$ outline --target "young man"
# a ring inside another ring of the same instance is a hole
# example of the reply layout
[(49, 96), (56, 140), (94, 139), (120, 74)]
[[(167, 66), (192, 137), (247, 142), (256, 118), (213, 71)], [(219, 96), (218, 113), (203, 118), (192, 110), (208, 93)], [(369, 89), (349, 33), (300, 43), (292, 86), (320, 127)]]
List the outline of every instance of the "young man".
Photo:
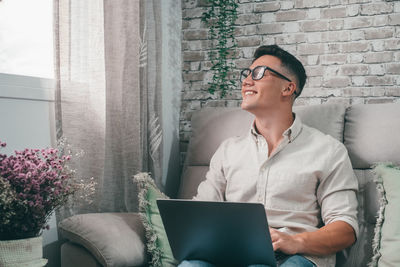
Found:
[[(230, 138), (222, 143), (211, 160), (210, 169), (206, 176), (206, 180), (199, 185), (196, 200), (259, 202), (264, 204), (270, 227), (270, 232), (274, 250), (289, 254), (279, 266), (335, 266), (335, 253), (352, 245), (355, 241), (358, 233), (356, 192), (358, 187), (347, 152), (343, 144), (331, 137), (303, 124), (300, 118), (292, 112), (293, 103), (304, 87), (306, 76), (303, 65), (292, 55), (275, 45), (259, 47), (256, 51), (252, 65), (241, 72), (242, 94), (243, 101), (241, 107), (256, 116), (253, 124), (247, 136)], [(209, 262), (185, 261), (180, 266), (210, 266)]]

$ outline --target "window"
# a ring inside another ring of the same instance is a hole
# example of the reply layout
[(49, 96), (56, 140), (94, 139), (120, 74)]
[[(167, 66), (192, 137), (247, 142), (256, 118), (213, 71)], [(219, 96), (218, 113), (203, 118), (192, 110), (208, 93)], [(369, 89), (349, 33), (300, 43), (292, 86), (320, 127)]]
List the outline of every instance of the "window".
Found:
[(54, 79), (53, 53), (53, 5), (52, 0), (42, 0), (38, 1), (26, 0), (0, 0), (0, 73), (14, 74)]

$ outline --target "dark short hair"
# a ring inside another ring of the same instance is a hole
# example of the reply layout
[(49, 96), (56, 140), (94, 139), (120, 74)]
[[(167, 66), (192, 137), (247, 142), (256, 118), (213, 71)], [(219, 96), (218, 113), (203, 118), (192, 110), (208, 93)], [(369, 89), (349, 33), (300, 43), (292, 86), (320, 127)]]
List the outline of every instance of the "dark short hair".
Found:
[(287, 69), (291, 74), (295, 75), (298, 81), (298, 89), (296, 93), (297, 98), (301, 93), (305, 84), (307, 77), (306, 72), (302, 63), (294, 56), (288, 52), (276, 45), (263, 45), (256, 49), (254, 56), (253, 62), (260, 57), (265, 55), (269, 55), (274, 56), (280, 59), (283, 67)]

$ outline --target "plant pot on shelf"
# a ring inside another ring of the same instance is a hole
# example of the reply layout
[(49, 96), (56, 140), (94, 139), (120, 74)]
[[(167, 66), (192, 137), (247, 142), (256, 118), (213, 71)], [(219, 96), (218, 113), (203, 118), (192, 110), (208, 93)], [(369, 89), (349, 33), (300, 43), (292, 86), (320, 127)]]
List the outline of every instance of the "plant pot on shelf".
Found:
[(42, 236), (32, 238), (13, 240), (5, 240), (7, 241), (0, 240), (0, 266), (5, 267), (41, 267), (46, 265), (48, 259), (43, 259)]

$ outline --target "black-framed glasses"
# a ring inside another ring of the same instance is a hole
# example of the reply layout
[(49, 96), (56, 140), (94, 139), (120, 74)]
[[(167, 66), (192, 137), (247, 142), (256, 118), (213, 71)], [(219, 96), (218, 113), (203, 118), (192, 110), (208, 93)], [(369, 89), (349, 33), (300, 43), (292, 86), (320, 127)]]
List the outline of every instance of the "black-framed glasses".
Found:
[(281, 78), (290, 82), (292, 82), (290, 79), (277, 71), (270, 68), (266, 66), (256, 66), (255, 68), (251, 69), (247, 68), (242, 70), (240, 74), (240, 82), (242, 83), (244, 79), (246, 79), (251, 73), (252, 75), (252, 79), (255, 80), (259, 80), (263, 78), (267, 70), (271, 72), (277, 76)]

